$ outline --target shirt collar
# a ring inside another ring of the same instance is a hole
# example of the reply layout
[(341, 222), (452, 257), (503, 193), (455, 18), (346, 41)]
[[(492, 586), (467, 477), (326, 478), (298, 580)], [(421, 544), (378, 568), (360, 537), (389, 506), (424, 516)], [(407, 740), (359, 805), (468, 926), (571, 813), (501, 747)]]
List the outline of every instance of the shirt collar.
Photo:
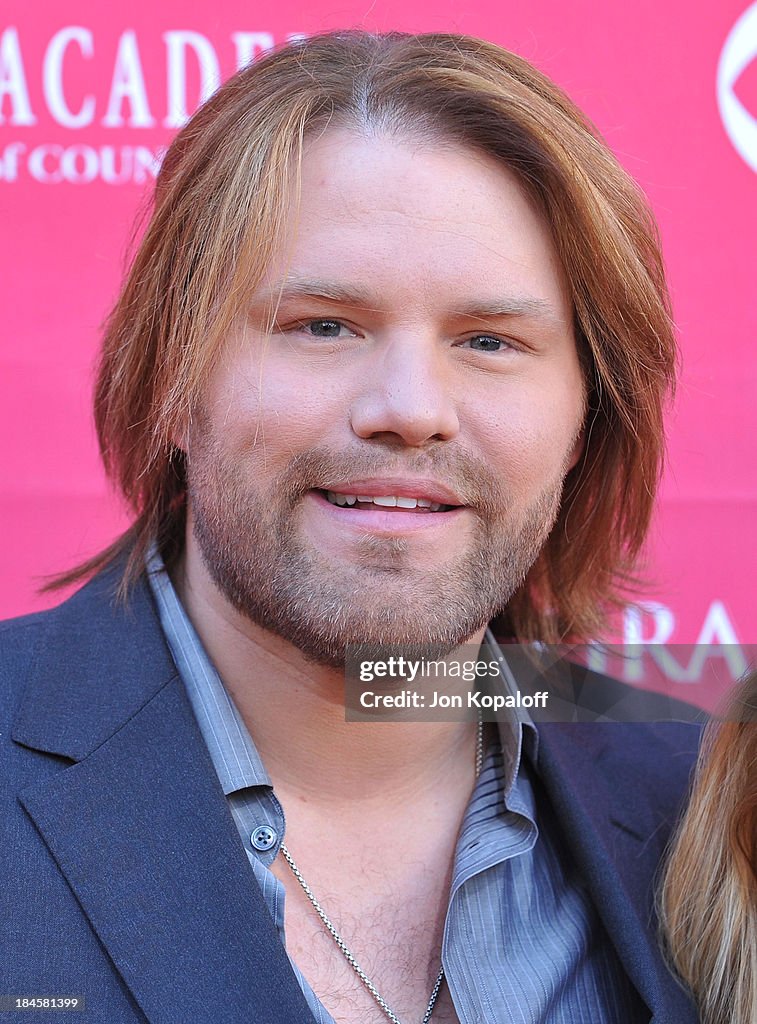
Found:
[(225, 795), (250, 786), (273, 786), (248, 731), (234, 703), (225, 688), (218, 673), (209, 658), (176, 592), (157, 546), (153, 543), (147, 555), (147, 575), (157, 606), (159, 617), (168, 645), (185, 686), (196, 718), (209, 751)]
[[(514, 702), (514, 706), (505, 708), (504, 713), (498, 712), (497, 723), (503, 759), (504, 781), (504, 798), (506, 805), (515, 787), (524, 751), (534, 768), (537, 764), (538, 754), (538, 733), (534, 723), (526, 709)], [(499, 666), (499, 682), (501, 690), (506, 696), (517, 697), (519, 689), (515, 675), (509, 663), (505, 652), (494, 636), (491, 629), (487, 627), (482, 646), (487, 650), (480, 655), (484, 661), (496, 660)]]

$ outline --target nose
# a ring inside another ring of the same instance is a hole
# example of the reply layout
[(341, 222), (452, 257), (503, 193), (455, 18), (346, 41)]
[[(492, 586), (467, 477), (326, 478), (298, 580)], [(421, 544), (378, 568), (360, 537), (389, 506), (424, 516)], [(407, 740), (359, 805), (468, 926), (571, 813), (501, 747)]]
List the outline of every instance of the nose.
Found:
[(418, 332), (408, 331), (377, 350), (367, 378), (363, 383), (351, 409), (351, 426), (356, 435), (365, 439), (383, 439), (396, 445), (399, 441), (410, 447), (423, 447), (433, 441), (450, 440), (459, 434), (459, 426), (453, 367), (445, 351), (433, 337), (424, 337)]

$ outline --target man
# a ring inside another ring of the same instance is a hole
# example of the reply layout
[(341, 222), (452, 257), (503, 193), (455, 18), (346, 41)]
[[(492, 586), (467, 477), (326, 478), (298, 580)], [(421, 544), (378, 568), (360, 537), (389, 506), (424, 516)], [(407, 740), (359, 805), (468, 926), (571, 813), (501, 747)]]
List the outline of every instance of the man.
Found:
[(524, 641), (592, 638), (644, 540), (662, 455), (661, 408), (672, 377), (674, 350), (661, 265), (646, 208), (634, 187), (567, 98), (525, 62), (489, 44), (460, 37), (379, 37), (346, 32), (290, 47), (235, 76), (185, 127), (167, 155), (158, 184), (155, 213), (108, 325), (97, 384), (96, 415), (105, 465), (135, 510), (135, 524), (113, 547), (66, 579), (98, 574), (60, 609), (7, 626), (2, 642), (11, 698), (3, 726), (11, 851), (2, 993), (85, 999), (85, 1020), (114, 1022), (499, 1021), (694, 1021), (693, 1012), (658, 954), (651, 907), (651, 879), (685, 788), (696, 740), (686, 727), (602, 724), (535, 726), (515, 713), (491, 731), (464, 721), (347, 723), (343, 704), (344, 662), (350, 646), (423, 644), (451, 653), (497, 634)]

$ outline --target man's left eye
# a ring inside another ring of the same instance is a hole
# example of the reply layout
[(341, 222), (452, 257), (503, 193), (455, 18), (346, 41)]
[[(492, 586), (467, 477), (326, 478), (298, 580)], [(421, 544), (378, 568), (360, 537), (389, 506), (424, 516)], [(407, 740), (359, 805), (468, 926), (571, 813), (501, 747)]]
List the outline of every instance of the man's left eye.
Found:
[(475, 351), (486, 352), (497, 352), (503, 349), (512, 347), (506, 340), (495, 336), (485, 335), (476, 335), (467, 339), (470, 344), (470, 348)]

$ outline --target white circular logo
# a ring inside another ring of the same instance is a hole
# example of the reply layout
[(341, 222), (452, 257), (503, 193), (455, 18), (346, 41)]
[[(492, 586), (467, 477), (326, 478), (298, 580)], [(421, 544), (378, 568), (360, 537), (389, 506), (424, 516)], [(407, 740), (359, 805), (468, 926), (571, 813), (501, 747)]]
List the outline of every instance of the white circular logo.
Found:
[(717, 95), (720, 114), (727, 133), (734, 147), (752, 170), (757, 171), (757, 120), (736, 96), (733, 88), (739, 77), (757, 55), (757, 1), (745, 11), (734, 25), (726, 40), (721, 53), (717, 74)]

